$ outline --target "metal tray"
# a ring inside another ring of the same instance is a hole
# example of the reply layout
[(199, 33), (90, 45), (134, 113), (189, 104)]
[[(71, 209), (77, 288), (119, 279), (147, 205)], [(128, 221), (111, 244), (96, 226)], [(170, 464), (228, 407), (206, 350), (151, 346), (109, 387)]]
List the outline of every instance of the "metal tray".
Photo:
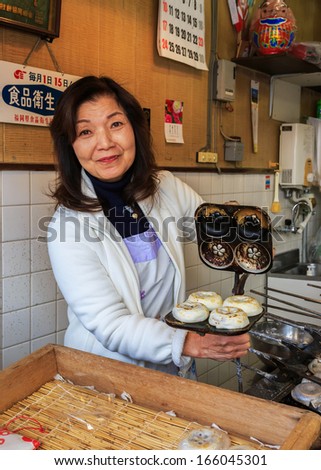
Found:
[(202, 322), (190, 323), (185, 323), (175, 319), (172, 313), (168, 313), (165, 317), (165, 321), (168, 325), (172, 327), (186, 330), (195, 332), (201, 335), (210, 334), (224, 335), (229, 336), (233, 336), (240, 335), (249, 331), (250, 331), (254, 324), (262, 318), (265, 313), (264, 308), (261, 313), (255, 316), (249, 317), (249, 325), (243, 328), (237, 329), (219, 329), (209, 324), (207, 320)]
[(272, 241), (270, 216), (263, 210), (256, 206), (228, 205), (207, 203), (203, 203), (195, 210), (195, 222), (200, 260), (209, 267), (215, 269), (233, 271), (237, 273), (263, 274), (272, 268)]

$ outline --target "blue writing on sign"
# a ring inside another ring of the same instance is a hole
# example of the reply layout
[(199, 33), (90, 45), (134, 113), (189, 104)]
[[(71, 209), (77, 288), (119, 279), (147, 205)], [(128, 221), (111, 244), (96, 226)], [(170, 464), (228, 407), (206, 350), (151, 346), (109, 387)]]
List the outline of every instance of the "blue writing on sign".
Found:
[(7, 105), (44, 116), (54, 115), (56, 104), (62, 93), (63, 92), (44, 85), (18, 85), (14, 84), (12, 85), (6, 85), (2, 91), (2, 99)]

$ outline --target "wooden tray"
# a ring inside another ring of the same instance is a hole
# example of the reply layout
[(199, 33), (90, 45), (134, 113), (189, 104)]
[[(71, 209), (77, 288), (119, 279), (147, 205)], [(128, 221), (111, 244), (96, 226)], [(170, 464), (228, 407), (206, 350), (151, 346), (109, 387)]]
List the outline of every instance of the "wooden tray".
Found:
[[(18, 406), (22, 409), (18, 402), (24, 402), (24, 414), (28, 411), (26, 404), (28, 398), (49, 382), (53, 381), (56, 374), (60, 374), (64, 379), (78, 386), (90, 386), (102, 394), (114, 394), (119, 397), (125, 392), (130, 395), (136, 407), (141, 407), (155, 415), (173, 410), (179, 420), (209, 426), (214, 423), (229, 433), (234, 438), (238, 436), (239, 442), (250, 441), (251, 436), (266, 444), (278, 446), (282, 449), (311, 449), (321, 433), (321, 417), (313, 412), (257, 398), (158, 372), (57, 345), (47, 345), (4, 370), (0, 374), (0, 427), (7, 422), (10, 409)], [(150, 442), (144, 447), (152, 450), (157, 448)], [(57, 419), (52, 421), (52, 427), (58, 426), (59, 412)], [(80, 442), (74, 449), (82, 449), (84, 444)], [(112, 437), (113, 433), (107, 422), (107, 429)], [(37, 419), (41, 420), (41, 408)], [(84, 440), (88, 439), (88, 431)], [(41, 441), (45, 436), (39, 436)], [(130, 448), (140, 448), (135, 445)]]

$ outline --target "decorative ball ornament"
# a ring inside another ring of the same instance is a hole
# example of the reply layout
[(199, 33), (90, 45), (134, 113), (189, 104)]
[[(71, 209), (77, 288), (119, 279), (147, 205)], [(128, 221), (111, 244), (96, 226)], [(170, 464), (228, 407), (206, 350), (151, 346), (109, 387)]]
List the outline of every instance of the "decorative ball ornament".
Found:
[(250, 29), (252, 42), (253, 45), (258, 55), (281, 54), (288, 51), (295, 39), (296, 25), (296, 20), (291, 10), (286, 3), (280, 0), (273, 0), (269, 1), (263, 1), (260, 5), (253, 17)]
[(253, 33), (252, 41), (257, 50), (258, 53), (263, 55), (272, 54), (279, 54), (288, 50), (293, 42), (295, 37), (295, 29), (292, 21), (281, 17), (275, 18), (267, 18), (259, 20), (257, 25)]

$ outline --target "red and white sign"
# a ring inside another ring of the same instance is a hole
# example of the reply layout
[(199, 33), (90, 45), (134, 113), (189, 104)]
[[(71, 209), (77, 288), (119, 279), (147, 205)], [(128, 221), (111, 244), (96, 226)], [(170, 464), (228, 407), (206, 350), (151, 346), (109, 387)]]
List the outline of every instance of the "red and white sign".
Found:
[(57, 101), (65, 89), (72, 83), (80, 78), (80, 77), (50, 70), (41, 69), (34, 67), (4, 61), (0, 61), (0, 122), (38, 126), (49, 126), (54, 114)]

